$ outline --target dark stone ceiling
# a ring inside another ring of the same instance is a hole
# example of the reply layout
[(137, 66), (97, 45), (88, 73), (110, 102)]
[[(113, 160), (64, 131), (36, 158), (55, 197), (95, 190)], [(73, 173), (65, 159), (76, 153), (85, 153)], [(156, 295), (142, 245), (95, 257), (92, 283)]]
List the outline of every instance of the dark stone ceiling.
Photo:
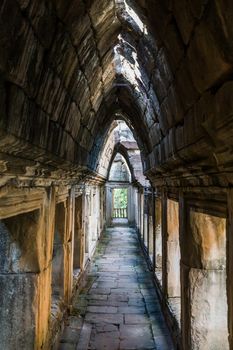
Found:
[(181, 177), (202, 179), (202, 175), (207, 172), (222, 174), (216, 181), (223, 185), (232, 181), (225, 171), (230, 170), (233, 159), (232, 152), (232, 83), (233, 31), (232, 27), (233, 5), (231, 1), (185, 0), (149, 0), (145, 1), (121, 0), (2, 0), (0, 7), (0, 87), (1, 167), (10, 174), (13, 162), (21, 173), (43, 168), (42, 172), (58, 172), (72, 168), (75, 174), (86, 169), (95, 170), (95, 163), (116, 113), (121, 113), (132, 128), (145, 160), (144, 169), (148, 175), (159, 183), (173, 181)]

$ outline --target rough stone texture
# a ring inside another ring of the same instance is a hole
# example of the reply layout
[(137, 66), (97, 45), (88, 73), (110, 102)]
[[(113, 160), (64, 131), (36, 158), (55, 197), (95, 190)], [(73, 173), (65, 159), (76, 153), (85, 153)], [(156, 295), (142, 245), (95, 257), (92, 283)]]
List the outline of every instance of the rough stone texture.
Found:
[(176, 201), (168, 199), (167, 202), (167, 221), (168, 219), (167, 228), (168, 234), (167, 241), (167, 292), (169, 297), (180, 297), (180, 257), (179, 234), (179, 205)]
[(156, 253), (155, 251), (156, 257), (156, 268), (161, 269), (162, 267), (162, 226), (161, 228), (162, 222), (162, 215), (161, 200), (160, 198), (156, 198), (155, 201), (155, 247)]
[[(29, 336), (24, 338), (30, 342), (35, 338), (35, 348), (52, 347), (46, 340), (53, 338), (50, 329), (59, 329), (62, 315), (60, 304), (51, 309), (51, 283), (55, 209), (56, 204), (65, 203), (63, 214), (57, 211), (63, 252), (59, 265), (64, 267), (60, 283), (64, 282), (64, 300), (68, 304), (72, 293), (73, 243), (75, 233), (78, 237), (78, 265), (84, 265), (92, 255), (104, 226), (104, 212), (109, 210), (109, 202), (103, 200), (105, 193), (100, 187), (107, 178), (109, 165), (117, 152), (123, 154), (129, 166), (133, 179), (140, 190), (130, 197), (139, 199), (137, 224), (150, 250), (152, 246), (152, 235), (148, 241), (147, 227), (151, 228), (151, 211), (144, 207), (142, 170), (156, 188), (156, 195), (162, 199), (163, 285), (159, 290), (165, 305), (167, 268), (172, 249), (166, 249), (168, 233), (172, 231), (168, 224), (167, 197), (179, 201), (179, 226), (182, 267), (181, 281), (182, 297), (182, 324), (183, 348), (190, 349), (192, 331), (198, 347), (211, 346), (218, 321), (214, 322), (211, 308), (205, 316), (210, 318), (209, 331), (204, 341), (196, 321), (190, 319), (190, 308), (208, 304), (207, 291), (211, 293), (211, 302), (218, 297), (221, 284), (225, 287), (221, 275), (227, 265), (228, 321), (230, 345), (232, 350), (232, 255), (231, 233), (232, 229), (231, 196), (233, 154), (232, 150), (233, 106), (232, 100), (233, 44), (233, 5), (231, 0), (166, 0), (126, 0), (92, 0), (2, 0), (0, 7), (0, 215), (1, 222), (0, 237), (0, 256), (1, 276), (6, 279), (5, 289), (11, 278), (19, 281), (21, 277), (31, 274), (38, 280), (37, 287), (31, 289), (22, 281), (25, 296), (36, 299), (37, 314), (29, 308)], [(140, 300), (128, 300), (127, 284), (121, 283), (116, 287), (112, 282), (95, 287), (95, 301), (111, 301), (112, 305), (89, 305), (95, 307), (121, 308), (133, 312)], [(135, 141), (115, 140), (113, 130), (116, 125), (114, 121), (123, 119), (130, 128)], [(99, 267), (105, 278), (115, 273), (120, 278), (132, 274), (132, 264), (124, 268), (117, 265)], [(74, 198), (80, 190), (83, 194), (82, 214), (84, 238), (74, 217)], [(120, 328), (110, 328), (112, 349), (118, 345)], [(133, 284), (134, 293), (149, 298), (151, 292)], [(195, 289), (189, 279), (195, 268), (201, 283)], [(158, 334), (157, 349), (162, 348), (167, 338)], [(15, 295), (9, 307), (13, 315), (18, 304)], [(10, 286), (4, 293), (6, 306), (11, 299)], [(100, 347), (104, 347), (97, 329), (96, 340)], [(134, 324), (127, 329), (130, 335), (139, 326)], [(112, 322), (113, 317), (106, 312), (102, 318)], [(225, 257), (225, 231), (227, 231), (227, 261)], [(119, 315), (117, 324), (124, 324), (125, 318)], [(211, 274), (211, 270), (216, 270), (215, 279)], [(5, 333), (10, 338), (8, 324)], [(176, 329), (171, 320), (170, 329)], [(4, 326), (0, 328), (4, 339)], [(218, 289), (213, 290), (214, 280)], [(201, 312), (200, 323), (204, 326)], [(145, 320), (143, 315), (137, 321)], [(22, 299), (27, 306), (29, 301)], [(127, 321), (133, 316), (129, 313)], [(178, 240), (175, 244), (178, 251)]]
[[(0, 298), (1, 302), (0, 311), (1, 339), (1, 347), (7, 349), (13, 349), (18, 347), (32, 349), (36, 341), (36, 323), (35, 325), (36, 318), (35, 314), (36, 310), (33, 306), (36, 306), (35, 294), (38, 281), (37, 275), (33, 274), (26, 276), (24, 274), (20, 275), (13, 274), (12, 276), (0, 274)], [(12, 310), (14, 310), (14, 317), (12, 317)], [(18, 295), (15, 297), (14, 291)]]
[[(210, 215), (205, 214), (196, 212), (192, 209), (190, 212), (190, 233), (186, 243), (187, 255), (187, 265), (199, 268), (210, 269), (225, 269), (226, 265), (226, 222), (225, 218), (221, 218)], [(195, 250), (191, 248), (195, 245)]]
[[(112, 125), (106, 137), (105, 142), (99, 156), (99, 164), (96, 170), (104, 177), (111, 177), (110, 170), (112, 165), (117, 166), (113, 164), (117, 157), (122, 156), (123, 158), (122, 162), (126, 162), (126, 167), (128, 167), (128, 173), (130, 170), (130, 176), (132, 182), (137, 182), (144, 186), (148, 186), (148, 182), (143, 174), (142, 158), (140, 152), (138, 143), (135, 138), (136, 137), (132, 132), (129, 127), (123, 120), (117, 120), (112, 123)], [(116, 178), (112, 180), (116, 181), (125, 181), (126, 176), (123, 175), (124, 179)], [(116, 169), (115, 173), (121, 170)], [(114, 175), (118, 176), (117, 174)]]
[[(176, 176), (185, 168), (188, 174), (184, 180), (186, 184), (202, 183), (203, 161), (208, 168), (209, 175), (205, 172), (206, 181), (210, 184), (223, 182), (231, 183), (232, 177), (225, 175), (226, 166), (230, 169), (231, 154), (228, 150), (231, 145), (231, 139), (227, 137), (229, 129), (226, 124), (221, 128), (217, 121), (226, 119), (232, 112), (231, 104), (225, 104), (219, 120), (216, 115), (220, 105), (218, 95), (221, 90), (222, 98), (227, 98), (228, 91), (224, 88), (233, 73), (232, 60), (231, 27), (233, 10), (231, 2), (215, 1), (206, 6), (207, 1), (176, 1), (163, 3), (157, 0), (145, 2), (101, 1), (86, 2), (82, 1), (40, 1), (3, 1), (0, 8), (1, 22), (1, 55), (0, 59), (1, 79), (1, 135), (2, 163), (6, 171), (14, 176), (12, 163), (19, 164), (22, 148), (26, 165), (31, 168), (31, 176), (35, 176), (35, 169), (52, 172), (54, 177), (58, 175), (56, 169), (62, 168), (69, 177), (80, 176), (84, 166), (87, 171), (97, 170), (98, 155), (104, 143), (104, 138), (116, 114), (122, 115), (133, 128), (145, 161), (143, 165), (149, 176), (159, 185), (167, 181), (182, 181)], [(206, 101), (200, 105), (201, 100), (208, 92), (212, 101), (211, 105)], [(194, 159), (195, 169), (189, 170)], [(154, 12), (158, 20), (154, 22)], [(216, 175), (211, 175), (209, 171), (214, 171)], [(10, 180), (6, 175), (5, 182)], [(21, 174), (27, 173), (25, 168)]]
[[(81, 293), (75, 296), (73, 306), (73, 312), (77, 317), (76, 313), (81, 314), (84, 318), (86, 323), (92, 324), (92, 331), (89, 344), (89, 348), (94, 350), (113, 349), (120, 349), (124, 350), (137, 349), (173, 349), (166, 325), (162, 316), (158, 299), (155, 290), (138, 244), (135, 231), (126, 227), (115, 227), (106, 231), (97, 249), (102, 253), (96, 253), (88, 275), (86, 285)], [(73, 337), (71, 336), (66, 339), (67, 344), (73, 342)], [(62, 344), (63, 346), (64, 337), (62, 337)], [(147, 298), (150, 294), (151, 299)]]
[[(231, 346), (228, 341), (228, 312), (226, 274), (226, 219), (220, 215), (220, 210), (218, 217), (211, 213), (211, 205), (217, 205), (214, 201), (206, 207), (208, 214), (202, 211), (198, 206), (198, 201), (196, 201), (196, 209), (191, 204), (191, 208), (182, 202), (180, 209), (181, 226), (181, 286), (183, 345), (192, 349), (227, 349)], [(182, 218), (181, 216), (182, 210), (186, 210), (187, 215)], [(186, 236), (185, 243), (182, 239)]]
[(190, 272), (190, 297), (191, 303), (190, 307), (191, 319), (191, 349), (197, 350), (202, 349), (224, 350), (229, 348), (228, 338), (227, 315), (226, 284), (226, 275), (225, 271), (203, 271), (192, 269)]

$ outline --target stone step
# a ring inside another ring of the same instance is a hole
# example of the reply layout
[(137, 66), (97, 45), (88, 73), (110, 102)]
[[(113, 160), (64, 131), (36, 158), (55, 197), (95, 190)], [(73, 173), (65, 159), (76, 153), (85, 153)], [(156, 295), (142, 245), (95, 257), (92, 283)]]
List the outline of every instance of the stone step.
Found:
[(80, 335), (79, 341), (77, 345), (76, 350), (88, 350), (92, 328), (92, 324), (89, 323), (84, 321), (84, 322)]

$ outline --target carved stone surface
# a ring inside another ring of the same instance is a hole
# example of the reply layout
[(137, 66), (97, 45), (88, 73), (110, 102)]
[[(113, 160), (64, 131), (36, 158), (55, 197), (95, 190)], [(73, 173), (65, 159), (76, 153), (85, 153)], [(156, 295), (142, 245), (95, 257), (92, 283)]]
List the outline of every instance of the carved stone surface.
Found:
[[(194, 176), (198, 184), (202, 183), (203, 161), (216, 175), (205, 175), (206, 183), (220, 182), (232, 183), (232, 178), (224, 174), (232, 159), (232, 154), (228, 150), (231, 146), (231, 140), (227, 137), (229, 130), (227, 124), (220, 126), (219, 121), (227, 118), (232, 112), (232, 104), (221, 104), (218, 97), (221, 90), (221, 99), (227, 98), (228, 89), (224, 87), (232, 71), (231, 25), (233, 13), (232, 4), (219, 1), (206, 7), (206, 2), (174, 1), (173, 7), (169, 2), (152, 1), (142, 2), (104, 1), (85, 2), (81, 1), (56, 1), (42, 2), (13, 0), (1, 3), (1, 53), (0, 57), (1, 77), (1, 117), (2, 147), (5, 172), (14, 174), (12, 163), (17, 169), (22, 153), (25, 160), (24, 164), (31, 167), (31, 177), (40, 172), (53, 172), (62, 165), (63, 169), (72, 166), (74, 173), (79, 176), (83, 166), (90, 171), (96, 171), (96, 162), (105, 133), (115, 116), (119, 112), (129, 120), (137, 135), (145, 160), (144, 169), (155, 183), (160, 184), (169, 176), (174, 185), (179, 171), (179, 178), (184, 168), (189, 175), (185, 180), (187, 184), (192, 184)], [(204, 96), (208, 89), (212, 102), (206, 101), (200, 105), (200, 97)], [(30, 176), (25, 166), (17, 174)], [(225, 106), (220, 118), (216, 115), (221, 105)], [(195, 159), (195, 170), (190, 166)]]

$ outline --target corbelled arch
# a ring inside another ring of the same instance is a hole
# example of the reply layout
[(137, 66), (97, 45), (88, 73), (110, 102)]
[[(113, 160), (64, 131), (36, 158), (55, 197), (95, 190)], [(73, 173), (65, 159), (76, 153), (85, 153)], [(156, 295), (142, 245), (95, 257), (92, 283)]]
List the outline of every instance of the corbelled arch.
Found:
[[(102, 123), (97, 123), (105, 115), (109, 115), (109, 103), (116, 106), (124, 112), (132, 113), (130, 105), (137, 107), (130, 119), (133, 124), (135, 119), (139, 119), (136, 123), (140, 125), (148, 104), (148, 95), (145, 107), (140, 99), (141, 95), (146, 96), (144, 83), (148, 83), (146, 71), (138, 85), (136, 95), (134, 82), (136, 77), (131, 81), (124, 70), (123, 65), (116, 56), (116, 49), (121, 52), (122, 59), (127, 63), (131, 76), (136, 64), (138, 73), (145, 70), (133, 56), (137, 52), (136, 43), (144, 36), (144, 28), (139, 28), (133, 17), (126, 11), (128, 4), (123, 1), (109, 1), (107, 7), (104, 1), (96, 2), (69, 1), (66, 5), (59, 1), (41, 5), (43, 9), (40, 22), (36, 22), (34, 18), (39, 6), (21, 2), (15, 10), (15, 16), (20, 16), (20, 9), (23, 14), (20, 24), (25, 25), (28, 18), (28, 28), (32, 40), (27, 42), (26, 37), (15, 36), (22, 48), (22, 54), (27, 55), (28, 45), (37, 39), (37, 44), (33, 47), (31, 57), (24, 68), (23, 62), (18, 62), (16, 54), (15, 61), (11, 60), (11, 50), (5, 52), (9, 65), (1, 67), (6, 69), (5, 77), (8, 85), (9, 98), (6, 102), (6, 115), (2, 123), (5, 134), (3, 153), (7, 155), (21, 156), (14, 149), (14, 145), (17, 139), (25, 143), (25, 158), (34, 165), (34, 161), (39, 167), (46, 168), (49, 154), (56, 169), (59, 158), (64, 159), (62, 163), (65, 171), (65, 161), (72, 164), (74, 171), (88, 166), (88, 155), (96, 139), (95, 129), (102, 127)], [(43, 44), (41, 32), (36, 38), (36, 32), (51, 18), (50, 35)], [(30, 59), (37, 61), (36, 71), (30, 71)], [(8, 5), (4, 3), (3, 10), (4, 15), (9, 10)], [(15, 71), (14, 67), (20, 63), (20, 71)], [(26, 151), (33, 144), (33, 157), (31, 157), (32, 149)], [(55, 24), (57, 15), (61, 21)], [(111, 31), (105, 31), (106, 27), (110, 27)], [(146, 131), (146, 121), (142, 122)], [(12, 138), (6, 143), (9, 134)], [(13, 108), (17, 103), (17, 109)]]
[(126, 108), (121, 108), (118, 103), (117, 106), (114, 102), (113, 105), (110, 109), (110, 115), (107, 114), (99, 126), (96, 130), (96, 134), (95, 139), (96, 141), (91, 151), (91, 158), (95, 163), (91, 164), (93, 168), (96, 168), (96, 161), (98, 164), (98, 160), (100, 156), (108, 134), (112, 124), (116, 119), (120, 119), (124, 120), (129, 127), (133, 133), (135, 140), (136, 140), (141, 151), (145, 169), (146, 171), (146, 156), (150, 153), (151, 149), (151, 145), (150, 140), (148, 137), (149, 129), (147, 130), (146, 126), (144, 127), (145, 124), (140, 119), (138, 112), (135, 108), (127, 109), (129, 113), (126, 113)]
[(134, 171), (133, 166), (130, 161), (126, 147), (120, 143), (117, 143), (114, 148), (111, 159), (109, 163), (108, 172), (107, 178), (109, 178), (109, 175), (112, 165), (117, 154), (119, 154), (123, 157), (126, 162), (128, 167), (131, 174), (131, 180), (132, 182), (136, 180)]
[[(135, 205), (132, 215), (132, 224), (137, 226), (153, 267), (163, 268), (156, 275), (163, 307), (166, 315), (170, 314), (170, 298), (180, 298), (182, 309), (181, 333), (177, 323), (180, 319), (179, 314), (168, 321), (180, 348), (223, 346), (227, 347), (228, 332), (231, 350), (233, 345), (232, 231), (232, 192), (233, 178), (232, 173), (233, 155), (232, 148), (233, 112), (232, 94), (233, 52), (232, 37), (233, 6), (232, 1), (150, 0), (2, 0), (0, 7), (0, 217), (13, 228), (7, 233), (23, 228), (20, 240), (30, 253), (35, 243), (44, 257), (40, 267), (28, 273), (22, 270), (14, 276), (4, 266), (6, 261), (4, 251), (1, 255), (3, 266), (1, 279), (4, 286), (4, 302), (0, 311), (2, 347), (9, 348), (23, 342), (21, 347), (43, 349), (51, 348), (49, 329), (50, 325), (51, 273), (57, 265), (51, 254), (63, 250), (64, 254), (57, 254), (64, 271), (57, 271), (62, 280), (53, 284), (53, 291), (64, 284), (64, 301), (69, 305), (73, 287), (72, 266), (83, 268), (90, 257), (106, 224), (108, 185), (106, 179), (107, 167), (115, 147), (110, 148), (101, 174), (99, 163), (115, 118), (123, 118), (132, 130), (141, 150), (144, 174), (150, 179), (153, 187), (131, 184)], [(18, 319), (10, 316), (17, 315), (18, 295), (22, 300), (22, 306), (32, 300), (28, 326), (18, 333)], [(74, 240), (79, 255), (72, 265), (72, 253)], [(27, 239), (32, 218), (35, 240)], [(215, 313), (222, 318), (216, 327), (212, 327)], [(61, 227), (61, 241), (56, 240), (56, 228)], [(173, 267), (182, 273), (174, 278)], [(6, 231), (2, 224), (0, 242)], [(59, 329), (61, 323), (52, 325), (51, 329)], [(199, 307), (198, 312), (196, 306), (205, 306), (206, 301), (211, 308)], [(208, 276), (212, 276), (214, 283), (210, 285)], [(196, 276), (204, 276), (205, 280), (197, 280)], [(32, 336), (24, 337), (24, 331)]]

